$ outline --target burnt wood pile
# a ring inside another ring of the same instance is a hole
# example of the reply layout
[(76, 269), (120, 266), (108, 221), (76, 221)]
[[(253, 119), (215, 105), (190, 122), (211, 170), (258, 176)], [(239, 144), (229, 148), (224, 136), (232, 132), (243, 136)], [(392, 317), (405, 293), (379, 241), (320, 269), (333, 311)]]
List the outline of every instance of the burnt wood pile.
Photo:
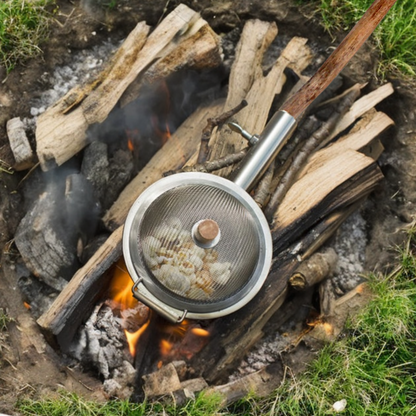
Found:
[[(36, 279), (56, 293), (50, 306), (38, 318), (37, 322), (48, 342), (66, 352), (78, 329), (105, 294), (113, 275), (115, 263), (120, 259), (123, 224), (133, 202), (146, 188), (164, 175), (179, 171), (206, 171), (226, 177), (246, 153), (247, 143), (228, 121), (235, 122), (251, 133), (260, 133), (277, 107), (308, 80), (302, 73), (314, 59), (305, 39), (296, 37), (289, 41), (271, 68), (262, 68), (263, 59), (278, 30), (276, 24), (257, 20), (248, 21), (244, 26), (228, 79), (226, 96), (193, 108), (168, 139), (144, 166), (137, 165), (136, 138), (127, 137), (119, 148), (97, 136), (109, 134), (99, 127), (123, 112), (141, 108), (137, 103), (145, 92), (184, 70), (204, 71), (222, 68), (221, 40), (199, 15), (181, 4), (151, 32), (146, 23), (139, 23), (95, 80), (73, 89), (38, 118), (36, 133), (37, 158), (47, 178), (55, 178), (28, 210), (17, 231), (15, 243), (27, 267)], [(157, 369), (161, 358), (155, 347), (158, 329), (164, 321), (153, 314), (139, 343), (135, 361), (136, 395), (159, 396), (172, 392), (178, 402), (191, 397), (193, 392), (208, 389), (221, 392), (230, 402), (253, 390), (262, 396), (278, 386), (283, 377), (282, 362), (271, 363), (259, 371), (224, 385), (246, 355), (270, 325), (276, 330), (296, 313), (318, 285), (320, 296), (317, 324), (313, 330), (315, 339), (332, 339), (342, 325), (334, 317), (334, 311), (365, 289), (337, 298), (328, 283), (336, 263), (336, 253), (328, 249), (318, 252), (343, 222), (380, 183), (382, 176), (376, 162), (384, 148), (376, 137), (394, 123), (387, 115), (375, 110), (375, 106), (394, 91), (389, 83), (372, 92), (340, 75), (303, 116), (295, 133), (253, 191), (253, 197), (269, 219), (274, 245), (274, 263), (265, 284), (253, 301), (234, 314), (197, 324), (210, 333), (198, 350), (183, 361), (163, 362), (162, 369)], [(9, 122), (8, 131), (18, 170), (36, 166), (36, 158), (28, 148), (19, 121)], [(323, 324), (332, 324), (331, 331), (325, 333)]]

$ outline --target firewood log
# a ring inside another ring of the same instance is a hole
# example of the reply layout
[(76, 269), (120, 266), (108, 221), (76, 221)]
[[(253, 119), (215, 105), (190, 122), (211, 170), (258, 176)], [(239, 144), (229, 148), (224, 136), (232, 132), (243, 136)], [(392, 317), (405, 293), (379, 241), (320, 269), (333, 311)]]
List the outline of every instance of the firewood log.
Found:
[(35, 162), (35, 158), (26, 134), (24, 126), (22, 121), (18, 118), (13, 118), (8, 121), (6, 127), (10, 145), (16, 163), (12, 166), (16, 170), (25, 170), (30, 168), (34, 166)]
[[(181, 58), (181, 54), (175, 54), (175, 50), (181, 42), (195, 35), (201, 29), (205, 35), (206, 50), (214, 51), (219, 57), (219, 38), (196, 13), (184, 5), (179, 5), (173, 12), (169, 14), (151, 34), (147, 36), (150, 29), (144, 22), (139, 23), (126, 39), (111, 61), (109, 66), (103, 70), (93, 82), (85, 87), (77, 87), (69, 92), (55, 104), (39, 117), (36, 131), (37, 153), (43, 170), (47, 170), (65, 162), (82, 149), (87, 144), (86, 137), (87, 128), (92, 124), (103, 122), (119, 100), (128, 87), (140, 74), (144, 74), (153, 65), (158, 65), (163, 58)], [(198, 55), (196, 51), (202, 47), (200, 41), (194, 43), (194, 55), (189, 49), (186, 54), (191, 61)], [(172, 65), (169, 62), (169, 68), (163, 66), (163, 75), (178, 67), (180, 63)]]

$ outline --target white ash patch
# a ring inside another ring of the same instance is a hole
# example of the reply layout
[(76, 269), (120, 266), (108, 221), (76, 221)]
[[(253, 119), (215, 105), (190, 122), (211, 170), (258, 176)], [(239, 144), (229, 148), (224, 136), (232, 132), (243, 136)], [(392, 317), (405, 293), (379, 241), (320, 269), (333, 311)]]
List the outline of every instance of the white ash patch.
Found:
[(134, 384), (135, 372), (129, 352), (123, 328), (123, 319), (115, 316), (111, 307), (104, 302), (97, 304), (88, 320), (79, 330), (70, 347), (70, 355), (85, 366), (91, 367), (97, 371), (104, 379), (104, 388), (110, 396), (127, 397), (132, 393)]
[(342, 295), (355, 288), (363, 279), (365, 256), (365, 252), (367, 244), (366, 227), (366, 222), (360, 212), (355, 212), (340, 227), (335, 237), (335, 241), (333, 247), (338, 255), (338, 260), (333, 279), (334, 289), (338, 295)]
[[(245, 359), (241, 363), (237, 371), (232, 374), (229, 379), (230, 382), (238, 379), (249, 374), (260, 370), (269, 364), (271, 364), (279, 360), (281, 354), (291, 343), (298, 335), (301, 328), (297, 325), (296, 330), (288, 332), (277, 332), (267, 335), (259, 341), (253, 349), (249, 353)], [(293, 327), (294, 323), (290, 322), (286, 327)]]
[(44, 112), (75, 86), (85, 83), (94, 78), (102, 68), (104, 63), (106, 63), (119, 45), (109, 39), (102, 44), (87, 50), (83, 50), (73, 55), (73, 58), (68, 65), (56, 67), (53, 72), (45, 72), (39, 80), (50, 87), (41, 93), (39, 97), (35, 98), (32, 102), (30, 111), (32, 118), (25, 118), (23, 121), (28, 131), (35, 129), (37, 117)]

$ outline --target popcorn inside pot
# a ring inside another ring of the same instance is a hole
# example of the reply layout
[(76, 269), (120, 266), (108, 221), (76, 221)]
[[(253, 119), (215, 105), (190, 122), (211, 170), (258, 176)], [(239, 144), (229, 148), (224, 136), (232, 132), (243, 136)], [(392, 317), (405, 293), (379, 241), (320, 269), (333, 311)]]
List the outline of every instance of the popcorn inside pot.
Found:
[(166, 288), (179, 295), (196, 300), (209, 300), (212, 293), (219, 288), (226, 285), (231, 275), (231, 263), (218, 261), (218, 251), (214, 248), (204, 249), (195, 244), (192, 238), (191, 232), (183, 229), (181, 222), (178, 218), (173, 218), (167, 223), (152, 230), (152, 234), (143, 239), (142, 244), (144, 257), (148, 266), (153, 274)]

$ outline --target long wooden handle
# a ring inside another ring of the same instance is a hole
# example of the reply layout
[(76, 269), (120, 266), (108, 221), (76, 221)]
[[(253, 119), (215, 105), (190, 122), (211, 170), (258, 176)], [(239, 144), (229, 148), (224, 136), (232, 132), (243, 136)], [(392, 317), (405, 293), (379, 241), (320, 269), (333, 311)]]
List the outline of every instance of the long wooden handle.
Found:
[(367, 11), (350, 32), (329, 57), (310, 80), (295, 94), (285, 102), (282, 108), (296, 119), (304, 112), (307, 108), (324, 90), (341, 71), (372, 33), (387, 13), (397, 0), (375, 0)]

